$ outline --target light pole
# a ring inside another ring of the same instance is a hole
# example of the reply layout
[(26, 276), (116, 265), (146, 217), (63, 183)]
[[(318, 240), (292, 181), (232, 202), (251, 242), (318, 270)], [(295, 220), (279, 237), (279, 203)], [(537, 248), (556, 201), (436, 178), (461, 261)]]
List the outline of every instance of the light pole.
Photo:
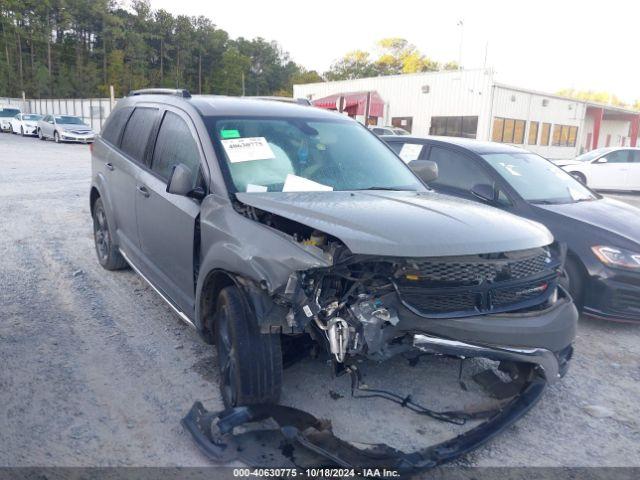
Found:
[(462, 69), (462, 53), (463, 49), (464, 29), (464, 23), (462, 19), (458, 19), (457, 25), (460, 29), (459, 49), (458, 62), (459, 69)]

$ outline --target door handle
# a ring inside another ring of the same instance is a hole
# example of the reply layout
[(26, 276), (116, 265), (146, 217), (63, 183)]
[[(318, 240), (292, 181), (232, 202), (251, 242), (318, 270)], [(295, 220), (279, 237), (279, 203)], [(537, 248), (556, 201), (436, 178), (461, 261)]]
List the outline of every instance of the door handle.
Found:
[(137, 187), (137, 191), (146, 198), (150, 196), (150, 193), (148, 189), (143, 185), (138, 185)]
[(108, 170), (113, 171), (114, 169), (114, 167), (112, 163), (105, 163), (105, 166)]

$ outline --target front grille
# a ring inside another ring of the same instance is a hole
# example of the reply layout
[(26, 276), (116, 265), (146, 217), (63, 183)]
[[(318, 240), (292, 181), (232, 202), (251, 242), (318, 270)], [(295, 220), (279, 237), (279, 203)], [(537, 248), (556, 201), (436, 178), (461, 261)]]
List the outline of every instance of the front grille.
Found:
[(553, 261), (547, 249), (541, 249), (487, 256), (456, 257), (449, 260), (445, 258), (417, 261), (397, 275), (395, 286), (401, 301), (414, 312), (427, 317), (454, 317), (474, 315), (480, 313), (492, 313), (538, 305), (545, 301), (555, 288), (557, 283), (557, 262)]

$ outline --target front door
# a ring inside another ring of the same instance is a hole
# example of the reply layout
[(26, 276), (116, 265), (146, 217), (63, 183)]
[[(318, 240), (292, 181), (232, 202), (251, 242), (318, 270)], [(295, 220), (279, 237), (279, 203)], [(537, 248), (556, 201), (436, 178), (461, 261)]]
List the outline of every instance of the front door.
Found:
[(627, 188), (631, 190), (640, 191), (640, 150), (632, 150), (631, 152), (629, 168), (629, 173), (627, 177), (628, 181)]
[(590, 165), (589, 186), (593, 188), (600, 189), (623, 190), (628, 188), (629, 160), (630, 154), (630, 150), (615, 150), (600, 158)]
[(200, 203), (192, 198), (166, 193), (167, 184), (174, 166), (182, 164), (191, 170), (194, 188), (202, 181), (201, 170), (202, 154), (197, 134), (191, 120), (178, 111), (167, 110), (160, 126), (152, 156), (151, 170), (141, 170), (136, 181), (136, 212), (140, 242), (144, 259), (140, 266), (145, 274), (159, 288), (188, 316), (193, 318), (195, 305), (194, 248), (196, 231), (195, 226), (200, 210)]

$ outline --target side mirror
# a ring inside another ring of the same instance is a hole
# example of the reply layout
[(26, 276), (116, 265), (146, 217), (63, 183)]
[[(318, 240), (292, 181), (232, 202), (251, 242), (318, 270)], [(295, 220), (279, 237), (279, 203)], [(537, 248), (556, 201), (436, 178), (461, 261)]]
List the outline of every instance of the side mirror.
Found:
[(408, 163), (409, 168), (422, 180), (426, 183), (432, 182), (438, 178), (438, 166), (436, 162), (427, 160), (414, 160)]
[(598, 163), (608, 163), (608, 159), (606, 157), (602, 157), (600, 158), (595, 162)]
[(200, 200), (204, 198), (206, 194), (203, 188), (199, 187), (193, 188), (193, 175), (190, 169), (183, 164), (179, 164), (174, 166), (167, 185), (166, 192), (169, 193), (194, 198)]
[(471, 190), (472, 194), (481, 200), (488, 202), (496, 202), (496, 192), (495, 188), (491, 185), (487, 184), (475, 184)]

